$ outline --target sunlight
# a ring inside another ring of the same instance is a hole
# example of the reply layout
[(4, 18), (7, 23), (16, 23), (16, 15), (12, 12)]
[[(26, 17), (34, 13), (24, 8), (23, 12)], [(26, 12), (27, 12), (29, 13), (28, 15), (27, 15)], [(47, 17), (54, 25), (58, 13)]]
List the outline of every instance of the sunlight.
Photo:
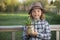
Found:
[(26, 0), (17, 0), (22, 3)]
[(52, 2), (51, 1), (55, 2), (57, 0), (48, 0), (48, 3)]

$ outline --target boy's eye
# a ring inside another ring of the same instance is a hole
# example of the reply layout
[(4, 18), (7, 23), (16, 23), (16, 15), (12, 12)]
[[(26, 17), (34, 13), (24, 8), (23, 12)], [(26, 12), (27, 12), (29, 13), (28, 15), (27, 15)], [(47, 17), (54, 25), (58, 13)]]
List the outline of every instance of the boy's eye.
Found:
[[(32, 12), (36, 12), (36, 11), (32, 11)], [(37, 11), (37, 12), (41, 12), (39, 11)]]
[(34, 10), (31, 12), (36, 12)]
[(39, 10), (38, 12), (40, 12)]
[(32, 11), (32, 13), (35, 13), (35, 11)]

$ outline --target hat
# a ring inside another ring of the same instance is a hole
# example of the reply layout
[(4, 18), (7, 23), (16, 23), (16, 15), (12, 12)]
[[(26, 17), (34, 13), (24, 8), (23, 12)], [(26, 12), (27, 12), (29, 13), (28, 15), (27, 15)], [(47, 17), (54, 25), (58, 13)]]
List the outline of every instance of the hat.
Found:
[(36, 3), (32, 3), (30, 6), (29, 11), (29, 15), (31, 11), (35, 8), (40, 8), (44, 13), (44, 7), (42, 3), (40, 2), (34, 2)]

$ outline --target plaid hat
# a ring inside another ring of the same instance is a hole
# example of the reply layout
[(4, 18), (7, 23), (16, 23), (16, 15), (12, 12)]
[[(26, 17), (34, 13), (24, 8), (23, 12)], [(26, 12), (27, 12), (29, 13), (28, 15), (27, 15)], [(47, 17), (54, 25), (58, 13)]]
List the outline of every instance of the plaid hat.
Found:
[(38, 8), (42, 10), (44, 13), (44, 7), (42, 3), (40, 2), (34, 2), (36, 3), (32, 3), (30, 6), (29, 11), (29, 15), (30, 13), (33, 9)]

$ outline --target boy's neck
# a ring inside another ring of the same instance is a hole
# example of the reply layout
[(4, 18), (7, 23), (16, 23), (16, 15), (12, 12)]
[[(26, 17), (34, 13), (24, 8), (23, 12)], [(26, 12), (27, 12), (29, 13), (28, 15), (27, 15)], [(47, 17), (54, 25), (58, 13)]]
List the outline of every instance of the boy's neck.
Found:
[(35, 21), (39, 21), (41, 19), (32, 19)]

